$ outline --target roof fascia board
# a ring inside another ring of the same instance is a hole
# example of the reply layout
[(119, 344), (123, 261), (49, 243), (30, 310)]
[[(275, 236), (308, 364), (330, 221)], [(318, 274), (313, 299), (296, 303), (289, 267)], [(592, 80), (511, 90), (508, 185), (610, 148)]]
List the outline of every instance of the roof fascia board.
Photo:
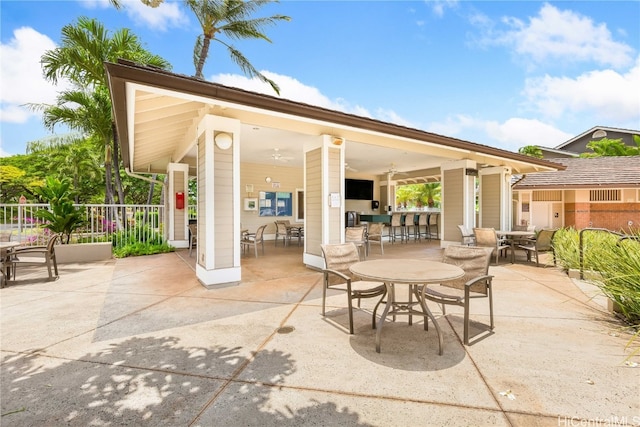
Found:
[[(514, 161), (541, 170), (563, 170), (563, 166), (521, 154), (406, 127), (376, 120), (344, 113), (280, 98), (246, 91), (171, 73), (165, 71), (129, 64), (105, 63), (110, 88), (114, 89), (114, 83), (120, 84), (124, 81), (129, 85), (136, 84), (175, 96), (175, 92), (205, 98), (207, 103), (228, 102), (248, 108), (252, 107), (269, 114), (283, 114), (294, 117), (298, 120), (307, 119), (355, 128), (361, 131), (366, 130), (396, 137), (401, 137), (425, 143), (430, 143), (453, 149), (466, 150), (504, 160)], [(126, 130), (126, 123), (120, 114), (116, 116), (119, 133)], [(112, 95), (112, 101), (116, 104), (122, 100), (116, 87), (116, 96)], [(120, 108), (134, 108), (134, 103)]]

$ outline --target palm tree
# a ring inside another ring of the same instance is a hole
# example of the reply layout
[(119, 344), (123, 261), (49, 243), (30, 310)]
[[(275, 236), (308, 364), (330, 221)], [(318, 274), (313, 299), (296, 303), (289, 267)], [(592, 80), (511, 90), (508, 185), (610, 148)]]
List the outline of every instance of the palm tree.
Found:
[(530, 145), (522, 147), (517, 151), (521, 154), (537, 158), (543, 158), (543, 154), (541, 149), (537, 146), (533, 145)]
[(222, 34), (231, 39), (260, 39), (271, 42), (262, 29), (267, 25), (272, 25), (281, 20), (289, 21), (290, 17), (282, 15), (273, 15), (269, 17), (255, 18), (249, 18), (258, 9), (272, 2), (271, 0), (185, 0), (186, 4), (194, 13), (202, 28), (202, 34), (198, 36), (194, 49), (195, 78), (203, 79), (203, 69), (209, 54), (210, 44), (212, 39), (224, 45), (227, 49), (232, 59), (248, 77), (257, 77), (260, 81), (269, 83), (275, 92), (279, 94), (279, 88), (277, 84), (259, 72), (247, 59), (243, 54), (232, 45), (220, 39), (217, 35)]
[[(104, 69), (104, 62), (114, 62), (121, 58), (169, 70), (170, 65), (166, 60), (145, 50), (137, 37), (127, 29), (122, 29), (111, 35), (99, 21), (80, 16), (75, 25), (70, 24), (63, 27), (60, 47), (45, 52), (41, 61), (45, 78), (55, 84), (62, 78), (66, 78), (75, 85), (75, 89), (66, 92), (59, 96), (56, 106), (41, 106), (42, 111), (47, 110), (45, 124), (52, 129), (58, 123), (64, 123), (73, 129), (81, 130), (87, 135), (98, 137), (104, 145), (105, 165), (105, 198), (107, 203), (113, 203), (114, 197), (113, 180), (115, 183), (120, 203), (125, 203), (119, 171), (119, 146), (114, 140), (113, 123), (110, 99), (108, 94), (106, 73)], [(74, 114), (73, 110), (77, 101), (83, 110)]]
[(436, 203), (440, 203), (441, 190), (441, 186), (439, 182), (435, 182), (431, 183), (427, 183), (423, 184), (419, 187), (419, 197), (422, 202), (426, 202), (428, 207), (434, 207)]

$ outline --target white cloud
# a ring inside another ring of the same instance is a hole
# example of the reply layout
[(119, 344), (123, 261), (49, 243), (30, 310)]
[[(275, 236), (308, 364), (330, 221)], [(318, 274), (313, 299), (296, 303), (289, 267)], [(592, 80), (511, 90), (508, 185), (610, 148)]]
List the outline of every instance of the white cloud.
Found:
[(41, 56), (46, 51), (56, 47), (54, 42), (48, 37), (27, 26), (14, 30), (14, 37), (7, 43), (0, 44), (0, 76), (0, 95), (1, 115), (0, 122), (25, 123), (31, 115), (37, 115), (21, 105), (28, 103), (54, 103), (57, 91), (56, 87), (44, 80), (40, 63)]
[(144, 5), (140, 0), (132, 0), (124, 2), (124, 10), (131, 19), (138, 24), (159, 31), (165, 31), (170, 28), (181, 27), (189, 25), (189, 19), (182, 10), (179, 2), (165, 1), (157, 7), (152, 7)]
[(590, 62), (613, 67), (624, 67), (629, 65), (633, 62), (634, 50), (631, 46), (614, 40), (610, 31), (604, 23), (597, 24), (590, 18), (569, 10), (561, 10), (549, 4), (544, 4), (540, 10), (538, 16), (532, 17), (526, 22), (515, 17), (504, 17), (501, 21), (511, 29), (504, 31), (496, 31), (483, 20), (472, 22), (476, 24), (480, 23), (485, 32), (481, 41), (484, 44), (499, 44), (512, 46), (518, 54), (529, 59), (534, 63), (542, 63), (552, 60), (560, 59), (565, 62)]
[(610, 70), (590, 71), (575, 78), (546, 76), (538, 78), (526, 79), (525, 88), (523, 92), (528, 102), (543, 114), (549, 117), (558, 117), (567, 113), (589, 114), (609, 122), (633, 122), (640, 123), (640, 57), (638, 57), (634, 66), (627, 72), (623, 74)]
[[(280, 89), (280, 97), (294, 101), (366, 117), (372, 117), (371, 113), (363, 107), (357, 105), (353, 106), (343, 99), (332, 100), (321, 93), (317, 88), (306, 85), (293, 77), (282, 75), (267, 71), (262, 71), (261, 73), (276, 83)], [(210, 80), (224, 85), (235, 87), (254, 92), (262, 93), (268, 95), (277, 96), (269, 84), (261, 82), (256, 78), (249, 78), (245, 76), (234, 74), (219, 74), (211, 77)]]
[(432, 11), (436, 16), (441, 17), (445, 14), (445, 9), (455, 8), (458, 4), (458, 0), (425, 0), (427, 4), (431, 6)]
[(482, 144), (496, 147), (511, 151), (516, 151), (520, 148), (527, 145), (555, 146), (569, 139), (573, 136), (556, 128), (552, 125), (540, 121), (536, 119), (518, 118), (510, 118), (502, 122), (480, 119), (464, 115), (455, 115), (447, 118), (445, 122), (431, 123), (428, 127), (429, 131), (440, 134), (465, 139)]

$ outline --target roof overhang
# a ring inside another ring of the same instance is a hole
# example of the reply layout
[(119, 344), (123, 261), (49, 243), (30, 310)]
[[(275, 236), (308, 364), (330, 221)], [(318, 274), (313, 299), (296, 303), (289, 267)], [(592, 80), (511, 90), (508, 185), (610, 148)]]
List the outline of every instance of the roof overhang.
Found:
[[(439, 162), (466, 159), (475, 161), (481, 166), (504, 166), (519, 174), (542, 171), (563, 170), (564, 166), (543, 160), (487, 146), (376, 120), (213, 83), (157, 69), (121, 61), (117, 63), (105, 63), (113, 108), (113, 113), (124, 165), (128, 170), (139, 173), (165, 173), (169, 162), (186, 162), (195, 165), (195, 158), (188, 156), (196, 141), (196, 127), (203, 117), (209, 114), (236, 119), (254, 129), (262, 127), (297, 133), (299, 141), (325, 134), (332, 135), (383, 150), (391, 148), (412, 154), (430, 156)], [(434, 168), (434, 164), (425, 164), (424, 169)], [(415, 174), (415, 180), (420, 181), (420, 174)]]

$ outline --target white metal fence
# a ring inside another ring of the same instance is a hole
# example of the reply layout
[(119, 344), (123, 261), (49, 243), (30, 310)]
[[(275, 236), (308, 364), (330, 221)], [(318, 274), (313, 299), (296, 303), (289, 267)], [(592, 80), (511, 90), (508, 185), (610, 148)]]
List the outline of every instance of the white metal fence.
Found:
[[(164, 205), (117, 205), (88, 204), (74, 206), (84, 212), (84, 224), (72, 237), (72, 242), (98, 242), (111, 241), (116, 246), (131, 242), (147, 242), (160, 243), (164, 241), (163, 235), (164, 221)], [(44, 227), (44, 223), (36, 217), (36, 212), (41, 209), (49, 209), (49, 204), (0, 204), (0, 233), (11, 235), (11, 240), (18, 241), (26, 245), (40, 245), (45, 244), (49, 233)]]

